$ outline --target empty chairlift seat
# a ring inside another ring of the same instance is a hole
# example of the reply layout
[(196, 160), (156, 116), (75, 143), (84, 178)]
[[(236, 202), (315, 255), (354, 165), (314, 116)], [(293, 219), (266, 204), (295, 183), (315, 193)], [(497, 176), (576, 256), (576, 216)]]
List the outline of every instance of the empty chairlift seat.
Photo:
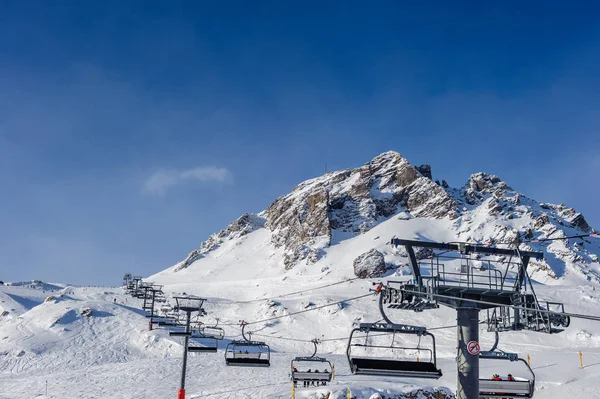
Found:
[(188, 346), (188, 352), (195, 352), (212, 353), (217, 352), (218, 346), (217, 340), (223, 338), (218, 338), (204, 334), (202, 328), (195, 328), (191, 330), (190, 340)]
[(222, 340), (224, 337), (224, 331), (223, 329), (219, 327), (207, 326), (201, 326), (199, 330), (200, 334), (208, 338), (213, 338), (218, 340)]
[[(423, 327), (419, 327), (395, 324), (369, 323), (361, 323), (359, 327), (354, 329), (351, 333), (347, 349), (347, 356), (352, 374), (375, 375), (397, 377), (439, 379), (443, 373), (437, 368), (434, 336)], [(396, 339), (401, 336), (410, 336), (415, 344), (396, 343)], [(423, 338), (427, 338), (431, 342), (429, 347), (421, 347)]]

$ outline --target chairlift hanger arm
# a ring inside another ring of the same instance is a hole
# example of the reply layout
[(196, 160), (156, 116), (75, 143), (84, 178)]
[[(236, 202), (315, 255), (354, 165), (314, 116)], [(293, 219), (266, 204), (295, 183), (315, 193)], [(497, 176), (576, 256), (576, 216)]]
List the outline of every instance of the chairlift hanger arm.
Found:
[(413, 275), (415, 280), (420, 281), (421, 279), (421, 275), (419, 266), (413, 249), (412, 246), (408, 245), (406, 246), (405, 247), (407, 252), (409, 256), (409, 261)]

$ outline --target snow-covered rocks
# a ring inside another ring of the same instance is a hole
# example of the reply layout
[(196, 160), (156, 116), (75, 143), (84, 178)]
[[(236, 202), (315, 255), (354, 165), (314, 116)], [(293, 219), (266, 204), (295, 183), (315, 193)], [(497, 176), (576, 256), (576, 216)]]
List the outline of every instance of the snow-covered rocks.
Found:
[(380, 277), (385, 273), (387, 269), (384, 257), (382, 253), (374, 249), (372, 249), (367, 252), (362, 254), (355, 259), (353, 263), (354, 273), (358, 278), (369, 278)]
[(90, 317), (93, 315), (93, 311), (92, 309), (88, 307), (84, 307), (79, 310), (79, 314), (83, 316)]

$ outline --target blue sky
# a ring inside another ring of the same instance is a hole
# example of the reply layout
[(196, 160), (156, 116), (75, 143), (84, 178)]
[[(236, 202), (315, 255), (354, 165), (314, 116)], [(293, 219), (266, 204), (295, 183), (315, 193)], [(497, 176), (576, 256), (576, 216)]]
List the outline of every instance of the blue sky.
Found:
[(431, 163), (434, 176), (460, 187), (476, 171), (494, 173), (525, 194), (542, 201), (564, 203), (582, 212), (593, 226), (600, 227), (598, 173), (600, 169), (600, 78), (600, 28), (596, 3), (522, 2), (399, 2), (210, 2), (122, 1), (80, 2), (4, 1), (0, 20), (0, 280), (36, 279), (83, 284), (118, 284), (124, 272), (147, 275), (173, 265), (213, 232), (218, 231), (244, 212), (257, 212), (301, 181), (329, 170), (359, 166), (385, 150), (397, 150), (414, 164)]

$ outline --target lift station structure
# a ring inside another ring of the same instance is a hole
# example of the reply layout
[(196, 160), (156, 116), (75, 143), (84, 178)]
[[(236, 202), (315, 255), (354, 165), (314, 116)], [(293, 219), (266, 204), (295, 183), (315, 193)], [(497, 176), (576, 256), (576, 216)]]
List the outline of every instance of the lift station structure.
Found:
[[(458, 368), (457, 399), (478, 399), (482, 397), (493, 397), (480, 390), (479, 365), (480, 358), (503, 358), (514, 361), (516, 355), (495, 351), (498, 341), (498, 332), (506, 331), (527, 330), (549, 333), (561, 331), (558, 327), (566, 327), (570, 324), (569, 316), (560, 313), (564, 312), (564, 304), (553, 302), (539, 302), (527, 273), (527, 268), (531, 259), (543, 260), (543, 253), (515, 249), (500, 248), (460, 243), (441, 243), (393, 238), (390, 243), (396, 247), (403, 246), (406, 251), (413, 278), (412, 282), (389, 281), (381, 289), (380, 308), (397, 309), (420, 311), (438, 308), (440, 304), (457, 310), (457, 364)], [(490, 351), (481, 351), (479, 340), (479, 313), (482, 309), (487, 311), (488, 331), (496, 332), (496, 342)], [(527, 397), (533, 396), (533, 382), (529, 383)], [(417, 259), (415, 247), (421, 261)], [(388, 323), (394, 322), (385, 317)]]

